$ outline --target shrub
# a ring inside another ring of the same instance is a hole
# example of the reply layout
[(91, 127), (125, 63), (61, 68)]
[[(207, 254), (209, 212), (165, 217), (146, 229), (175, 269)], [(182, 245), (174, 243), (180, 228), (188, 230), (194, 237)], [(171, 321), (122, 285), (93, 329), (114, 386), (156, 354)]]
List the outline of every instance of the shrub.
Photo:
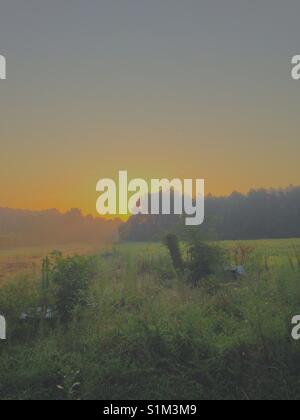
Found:
[(220, 247), (211, 244), (202, 240), (196, 235), (191, 235), (190, 242), (187, 251), (188, 258), (184, 260), (181, 253), (179, 241), (176, 235), (172, 234), (169, 234), (164, 241), (170, 253), (175, 270), (181, 272), (185, 272), (186, 278), (191, 282), (193, 286), (197, 286), (200, 281), (218, 272), (224, 263), (224, 251), (222, 251)]
[(70, 320), (73, 311), (77, 305), (84, 305), (86, 302), (86, 292), (92, 279), (93, 279), (96, 273), (95, 266), (95, 259), (90, 257), (82, 256), (77, 256), (64, 258), (59, 255), (55, 259), (51, 274), (51, 279), (53, 282), (55, 289), (54, 294), (55, 304), (60, 320), (66, 322)]
[(197, 286), (201, 280), (210, 276), (214, 274), (219, 271), (223, 264), (224, 259), (224, 255), (221, 249), (215, 245), (211, 245), (207, 243), (199, 241), (200, 242), (196, 241), (190, 245), (188, 249), (189, 260), (188, 267), (190, 274), (190, 279), (193, 285), (193, 286)]

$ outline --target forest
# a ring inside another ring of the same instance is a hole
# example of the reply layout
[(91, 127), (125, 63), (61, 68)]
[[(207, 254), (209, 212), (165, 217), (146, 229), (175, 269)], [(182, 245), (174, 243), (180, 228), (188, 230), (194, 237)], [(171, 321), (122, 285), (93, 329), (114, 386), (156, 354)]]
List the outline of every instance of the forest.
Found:
[[(207, 196), (205, 202), (205, 212), (206, 216), (204, 225), (198, 228), (206, 234), (213, 235), (216, 240), (239, 240), (274, 239), (282, 239), (300, 236), (300, 187), (291, 186), (284, 189), (254, 189), (245, 194), (234, 192), (228, 197), (215, 197), (211, 195)], [(186, 231), (183, 227), (182, 218), (174, 214), (170, 216), (164, 215), (142, 215), (132, 216), (125, 224), (120, 227), (120, 236), (123, 241), (159, 241), (167, 233), (171, 231), (183, 236)]]

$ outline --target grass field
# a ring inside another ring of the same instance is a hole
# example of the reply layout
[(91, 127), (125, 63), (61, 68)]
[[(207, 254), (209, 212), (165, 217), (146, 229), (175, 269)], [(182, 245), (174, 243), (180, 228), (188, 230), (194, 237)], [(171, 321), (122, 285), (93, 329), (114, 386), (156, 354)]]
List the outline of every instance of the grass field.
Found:
[(18, 247), (3, 249), (0, 248), (0, 283), (8, 280), (19, 273), (26, 273), (30, 272), (33, 274), (39, 274), (41, 267), (41, 263), (44, 257), (54, 250), (59, 250), (65, 255), (72, 255), (76, 253), (83, 255), (94, 254), (100, 247), (93, 244), (68, 244), (66, 245), (58, 245), (31, 247)]
[[(90, 277), (83, 304), (82, 293), (67, 324), (57, 319), (48, 322), (37, 320), (21, 324), (18, 319), (19, 313), (26, 308), (39, 305), (41, 300), (40, 284), (41, 276), (37, 271), (35, 279), (28, 274), (17, 277), (4, 284), (0, 290), (0, 309), (8, 318), (8, 340), (0, 345), (0, 399), (200, 399), (300, 399), (300, 367), (299, 360), (300, 343), (291, 340), (291, 318), (300, 313), (300, 292), (299, 239), (273, 241), (225, 242), (220, 245), (229, 251), (234, 260), (234, 250), (238, 245), (252, 250), (245, 257), (246, 276), (237, 279), (218, 274), (207, 279), (196, 288), (191, 287), (174, 269), (166, 247), (159, 244), (128, 244), (106, 248), (82, 260), (63, 260), (53, 273), (53, 279), (62, 273), (72, 283), (78, 271), (80, 279)], [(92, 271), (87, 270), (87, 264), (92, 263)], [(51, 286), (48, 299), (53, 299)]]

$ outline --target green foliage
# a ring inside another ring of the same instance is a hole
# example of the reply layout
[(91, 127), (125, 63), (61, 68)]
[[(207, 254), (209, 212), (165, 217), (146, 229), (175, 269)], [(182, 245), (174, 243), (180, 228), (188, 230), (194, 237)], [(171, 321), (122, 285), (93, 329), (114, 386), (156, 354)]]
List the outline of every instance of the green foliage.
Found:
[(19, 318), (22, 311), (24, 311), (24, 308), (29, 308), (39, 303), (39, 293), (37, 285), (29, 276), (25, 275), (18, 275), (17, 277), (6, 284), (0, 288), (0, 306), (1, 310), (6, 316), (14, 322), (15, 320)]
[(54, 259), (50, 274), (51, 280), (55, 286), (54, 293), (55, 306), (58, 312), (60, 320), (63, 322), (69, 321), (75, 308), (78, 305), (82, 306), (86, 304), (87, 292), (89, 286), (96, 274), (96, 267), (94, 258), (82, 256), (77, 256), (64, 258), (58, 254)]
[(196, 286), (204, 279), (215, 274), (224, 268), (224, 252), (219, 246), (199, 241), (196, 241), (188, 246), (188, 252), (189, 258), (188, 267), (190, 274), (190, 279), (193, 285)]
[(189, 242), (187, 246), (187, 256), (186, 260), (183, 259), (178, 238), (175, 234), (170, 234), (166, 236), (164, 242), (169, 251), (175, 270), (180, 273), (184, 271), (188, 280), (193, 286), (197, 286), (204, 279), (215, 274), (224, 268), (225, 256), (225, 251), (220, 248), (219, 246), (203, 241), (202, 237), (195, 233), (195, 231), (191, 231)]
[(176, 235), (174, 234), (170, 234), (165, 237), (165, 238), (164, 242), (168, 249), (173, 262), (174, 268), (180, 272), (182, 272), (184, 265), (181, 253), (179, 241)]
[[(25, 307), (38, 304), (40, 297), (40, 283), (23, 278), (0, 288), (0, 308), (8, 313), (13, 336), (0, 345), (0, 399), (32, 400), (39, 399), (110, 399), (198, 400), (217, 399), (247, 400), (252, 399), (300, 399), (300, 384), (299, 343), (290, 340), (291, 317), (300, 312), (300, 293), (299, 270), (295, 257), (287, 245), (264, 241), (263, 245), (255, 244), (255, 252), (247, 261), (247, 276), (231, 283), (223, 281), (222, 274), (217, 272), (200, 281), (197, 288), (192, 288), (178, 277), (178, 281), (165, 282), (167, 275), (174, 276), (171, 258), (164, 246), (150, 244), (124, 245), (107, 258), (76, 257), (64, 258), (58, 255), (50, 257), (47, 297), (53, 303), (61, 301), (60, 320), (52, 329), (40, 330), (30, 336), (20, 334), (18, 315)], [(197, 258), (201, 249), (201, 242), (194, 245)], [(261, 262), (266, 254), (269, 258), (268, 269)], [(237, 244), (221, 244), (226, 250)], [(213, 287), (216, 281), (218, 286), (208, 290), (208, 281)], [(289, 256), (294, 260), (294, 266), (290, 266)], [(65, 319), (69, 321), (65, 329)]]

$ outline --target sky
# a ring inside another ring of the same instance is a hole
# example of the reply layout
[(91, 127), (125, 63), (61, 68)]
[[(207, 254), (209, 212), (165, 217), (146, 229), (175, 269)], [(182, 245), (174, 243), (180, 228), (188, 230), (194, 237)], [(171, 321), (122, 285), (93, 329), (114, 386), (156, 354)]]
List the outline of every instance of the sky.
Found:
[(96, 182), (102, 178), (115, 178), (119, 170), (127, 170), (130, 177), (150, 178), (205, 178), (207, 192), (217, 195), (228, 194), (235, 190), (245, 192), (252, 188), (300, 185), (299, 156), (299, 115), (300, 83), (291, 79), (291, 58), (300, 52), (299, 20), (300, 0), (97, 0), (0, 0), (0, 53), (7, 59), (7, 81), (0, 80), (0, 135), (1, 155), (0, 178), (0, 207), (38, 209), (57, 208), (63, 211), (77, 206), (85, 213), (96, 213)]

